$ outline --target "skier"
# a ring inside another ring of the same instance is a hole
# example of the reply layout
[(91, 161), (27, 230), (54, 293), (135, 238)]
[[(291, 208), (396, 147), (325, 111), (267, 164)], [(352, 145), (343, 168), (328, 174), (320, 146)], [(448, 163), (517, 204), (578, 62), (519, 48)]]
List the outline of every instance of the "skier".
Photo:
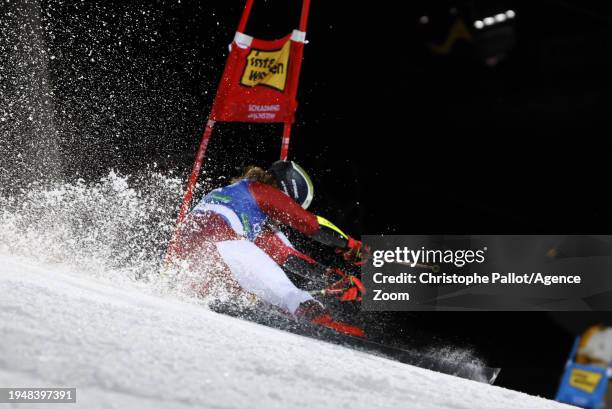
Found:
[(342, 296), (343, 300), (360, 299), (360, 294), (364, 290), (359, 280), (338, 270), (328, 269), (295, 249), (278, 227), (282, 225), (290, 227), (323, 244), (332, 247), (343, 253), (345, 258), (357, 264), (364, 262), (368, 255), (361, 242), (345, 235), (330, 223), (307, 211), (314, 194), (312, 182), (304, 170), (293, 161), (277, 161), (267, 171), (255, 166), (249, 167), (241, 177), (234, 179), (230, 185), (216, 189), (206, 194), (188, 216), (179, 233), (179, 259), (190, 260), (190, 267), (197, 269), (207, 265), (216, 264), (216, 268), (208, 268), (198, 285), (198, 291), (204, 295), (220, 284), (234, 294), (243, 293), (251, 294), (268, 304), (276, 307), (297, 319), (328, 327), (340, 332), (356, 336), (365, 336), (360, 328), (334, 320), (323, 305), (308, 292), (297, 288), (287, 276), (283, 269), (302, 276), (318, 275), (322, 278), (338, 272), (343, 278), (340, 282), (349, 286)]

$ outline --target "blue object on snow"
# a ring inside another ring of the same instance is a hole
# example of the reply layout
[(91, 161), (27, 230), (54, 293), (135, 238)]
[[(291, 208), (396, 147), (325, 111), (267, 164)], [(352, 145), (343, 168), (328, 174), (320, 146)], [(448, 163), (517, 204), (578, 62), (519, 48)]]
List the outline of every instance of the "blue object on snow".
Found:
[(606, 368), (593, 365), (581, 364), (575, 363), (575, 357), (578, 347), (580, 338), (578, 336), (575, 341), (570, 355), (567, 361), (559, 389), (556, 396), (555, 400), (588, 409), (599, 409), (603, 407), (606, 392), (612, 368)]

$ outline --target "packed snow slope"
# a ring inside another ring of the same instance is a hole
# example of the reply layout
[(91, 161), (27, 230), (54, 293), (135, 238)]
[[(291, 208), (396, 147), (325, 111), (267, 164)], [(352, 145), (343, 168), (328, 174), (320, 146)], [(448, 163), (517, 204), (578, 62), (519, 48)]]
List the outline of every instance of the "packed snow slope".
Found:
[[(569, 407), (554, 402), (501, 388), (441, 374), (210, 312), (201, 305), (168, 296), (148, 294), (134, 284), (121, 285), (70, 272), (66, 267), (37, 264), (12, 256), (0, 255), (0, 387), (77, 387), (77, 404), (65, 404), (70, 408), (286, 408), (297, 407), (320, 408), (381, 408), (528, 409)], [(59, 404), (15, 404), (19, 408), (60, 408)]]

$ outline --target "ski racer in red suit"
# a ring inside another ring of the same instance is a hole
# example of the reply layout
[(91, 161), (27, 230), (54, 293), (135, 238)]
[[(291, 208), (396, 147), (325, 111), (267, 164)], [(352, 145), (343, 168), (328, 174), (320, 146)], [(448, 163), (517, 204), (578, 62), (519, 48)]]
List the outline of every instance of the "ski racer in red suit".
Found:
[[(223, 280), (227, 289), (234, 291), (244, 291), (300, 320), (304, 320), (355, 336), (365, 336), (361, 329), (348, 324), (335, 321), (320, 302), (314, 299), (309, 292), (297, 288), (285, 273), (284, 269), (303, 276), (317, 274), (322, 278), (335, 272), (342, 274), (339, 270), (330, 270), (295, 249), (284, 234), (278, 229), (279, 225), (288, 226), (325, 245), (333, 247), (344, 253), (346, 259), (359, 263), (368, 255), (362, 249), (362, 243), (320, 224), (317, 216), (307, 211), (313, 197), (312, 182), (304, 170), (292, 161), (277, 161), (266, 171), (257, 167), (249, 167), (244, 175), (229, 185), (212, 191), (205, 195), (189, 215), (181, 230), (179, 237), (180, 257), (185, 258), (205, 254), (208, 262), (215, 258), (224, 267), (222, 272), (215, 272), (202, 281), (199, 292), (205, 293), (213, 281)], [(348, 275), (343, 275), (350, 283), (359, 282), (344, 294), (345, 299), (356, 299), (363, 289), (359, 281)]]

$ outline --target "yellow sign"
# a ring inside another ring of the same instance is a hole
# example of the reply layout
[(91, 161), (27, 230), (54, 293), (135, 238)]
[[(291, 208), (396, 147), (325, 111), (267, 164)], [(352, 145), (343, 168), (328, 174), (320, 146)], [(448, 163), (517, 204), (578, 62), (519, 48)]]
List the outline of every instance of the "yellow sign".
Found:
[(592, 372), (585, 370), (574, 368), (570, 375), (569, 383), (571, 386), (584, 391), (588, 393), (593, 393), (593, 392), (599, 383), (602, 378), (602, 373)]
[(253, 87), (259, 85), (267, 86), (278, 90), (282, 92), (285, 88), (289, 63), (290, 49), (290, 43), (289, 39), (280, 50), (267, 51), (252, 49), (248, 55), (245, 69), (240, 81), (241, 84), (249, 87)]

